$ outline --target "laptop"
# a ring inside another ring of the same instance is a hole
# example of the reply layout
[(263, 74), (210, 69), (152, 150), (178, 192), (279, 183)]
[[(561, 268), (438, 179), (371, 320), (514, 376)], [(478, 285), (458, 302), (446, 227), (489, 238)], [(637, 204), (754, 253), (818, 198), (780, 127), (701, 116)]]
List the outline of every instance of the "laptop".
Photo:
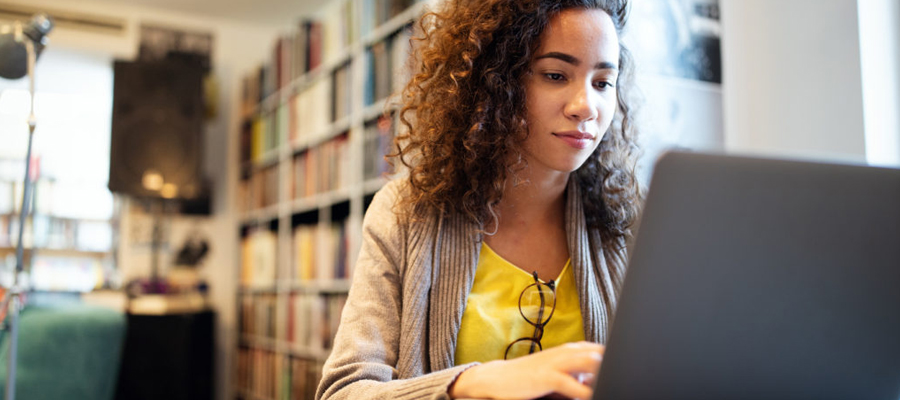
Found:
[(594, 400), (651, 399), (900, 399), (900, 169), (687, 153), (667, 153), (657, 162), (601, 368), (594, 384)]

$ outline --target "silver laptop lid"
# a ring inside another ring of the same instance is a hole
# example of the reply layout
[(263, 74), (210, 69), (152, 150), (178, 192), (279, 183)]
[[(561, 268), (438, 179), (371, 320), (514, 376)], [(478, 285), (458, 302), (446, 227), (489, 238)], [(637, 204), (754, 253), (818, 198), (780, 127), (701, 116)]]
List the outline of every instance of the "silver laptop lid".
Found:
[(900, 170), (882, 168), (680, 153), (669, 153), (657, 163), (601, 370), (595, 385), (594, 399), (900, 399)]

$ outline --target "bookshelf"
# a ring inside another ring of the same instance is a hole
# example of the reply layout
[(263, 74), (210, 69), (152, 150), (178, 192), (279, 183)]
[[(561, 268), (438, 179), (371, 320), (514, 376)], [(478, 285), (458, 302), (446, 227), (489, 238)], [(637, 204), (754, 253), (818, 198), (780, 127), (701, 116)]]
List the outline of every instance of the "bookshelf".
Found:
[(353, 266), (361, 244), (362, 217), (375, 192), (387, 181), (385, 177), (392, 172), (384, 159), (398, 125), (395, 110), (386, 110), (386, 99), (409, 79), (406, 69), (412, 25), (431, 0), (332, 0), (318, 13), (299, 22), (292, 32), (275, 38), (270, 59), (243, 79), (242, 120), (239, 148), (240, 175), (237, 197), (240, 236), (239, 287), (237, 292), (238, 332), (234, 393), (237, 399), (270, 400), (312, 399), (335, 333), (350, 284)]

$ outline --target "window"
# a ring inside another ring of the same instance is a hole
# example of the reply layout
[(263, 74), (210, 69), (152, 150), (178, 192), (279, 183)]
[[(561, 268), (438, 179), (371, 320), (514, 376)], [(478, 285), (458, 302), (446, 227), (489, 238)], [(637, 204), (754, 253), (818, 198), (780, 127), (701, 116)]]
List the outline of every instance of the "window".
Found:
[[(25, 257), (31, 266), (30, 283), (37, 290), (87, 291), (107, 283), (114, 271), (114, 198), (107, 188), (113, 80), (112, 63), (108, 56), (73, 51), (51, 47), (44, 51), (37, 63), (35, 109), (37, 125), (33, 140), (32, 161), (39, 175), (34, 194), (34, 212), (26, 224), (24, 245), (35, 248), (33, 256)], [(18, 230), (18, 212), (20, 208), (28, 138), (27, 120), (29, 109), (28, 78), (13, 81), (0, 79), (0, 264), (6, 272), (0, 276), (0, 284), (11, 284)]]

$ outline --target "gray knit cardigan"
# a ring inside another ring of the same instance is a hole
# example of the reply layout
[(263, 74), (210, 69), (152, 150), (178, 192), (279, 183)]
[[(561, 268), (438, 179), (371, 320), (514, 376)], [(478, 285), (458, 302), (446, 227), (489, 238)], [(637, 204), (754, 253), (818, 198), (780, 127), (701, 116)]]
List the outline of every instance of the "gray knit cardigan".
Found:
[[(475, 364), (454, 366), (454, 357), (460, 322), (473, 281), (480, 248), (480, 229), (461, 215), (439, 217), (418, 215), (412, 222), (392, 209), (408, 184), (403, 180), (390, 182), (376, 194), (364, 218), (362, 246), (332, 352), (323, 369), (323, 376), (316, 394), (316, 399), (449, 399), (447, 388), (462, 371)], [(599, 233), (586, 228), (579, 188), (574, 180), (570, 180), (567, 191), (566, 214), (567, 241), (580, 299), (586, 340), (605, 343), (607, 329), (624, 271), (607, 266), (623, 265), (601, 250)]]

